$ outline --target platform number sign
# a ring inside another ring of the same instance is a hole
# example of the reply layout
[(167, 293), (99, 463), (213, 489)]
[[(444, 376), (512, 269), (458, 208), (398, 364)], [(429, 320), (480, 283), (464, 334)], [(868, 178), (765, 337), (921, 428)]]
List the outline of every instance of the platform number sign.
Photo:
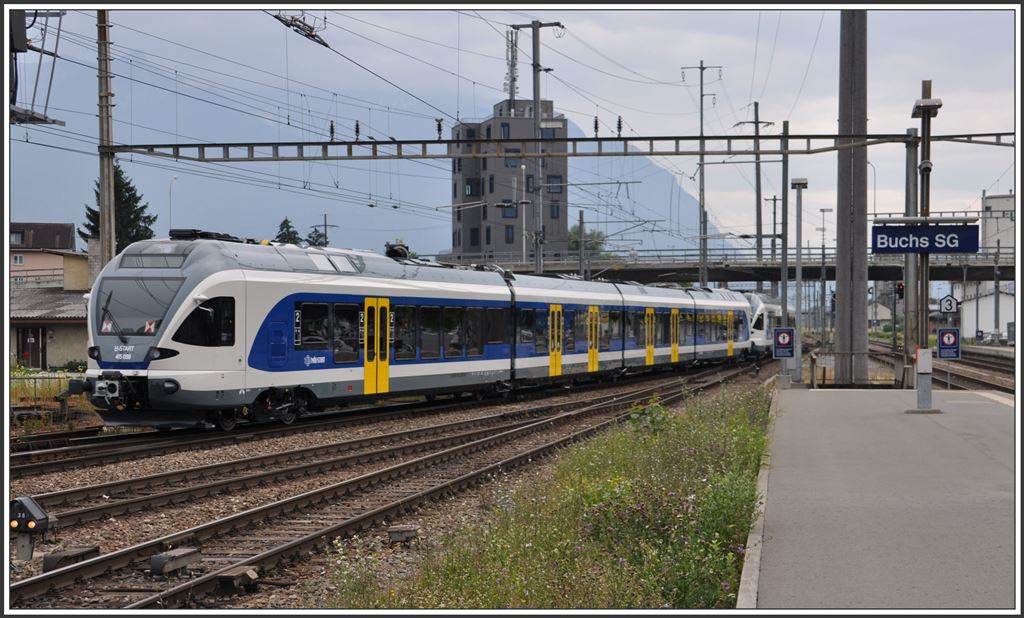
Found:
[(960, 338), (959, 328), (939, 328), (937, 331), (938, 347), (938, 359), (957, 360), (961, 359)]
[(794, 358), (794, 347), (795, 343), (794, 328), (775, 328), (773, 332), (773, 358)]
[(939, 300), (940, 312), (943, 313), (956, 313), (958, 308), (959, 302), (953, 295), (948, 295)]

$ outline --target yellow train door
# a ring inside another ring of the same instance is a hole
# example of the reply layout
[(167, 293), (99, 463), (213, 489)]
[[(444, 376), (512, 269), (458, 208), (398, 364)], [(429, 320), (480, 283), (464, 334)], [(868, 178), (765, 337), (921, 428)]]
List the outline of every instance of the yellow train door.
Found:
[(646, 308), (645, 313), (645, 364), (649, 366), (654, 364), (654, 346), (656, 322), (654, 308)]
[(364, 394), (383, 394), (389, 392), (389, 349), (393, 328), (393, 319), (389, 306), (389, 299), (383, 298), (365, 298), (363, 317), (364, 375)]
[(599, 326), (600, 320), (599, 307), (595, 306), (588, 306), (587, 322), (588, 328), (587, 327), (588, 372), (596, 372), (599, 368)]
[(549, 355), (550, 361), (549, 372), (549, 376), (553, 377), (562, 375), (562, 344), (564, 337), (564, 325), (563, 314), (561, 305), (550, 305), (548, 319)]
[(734, 348), (733, 344), (734, 340), (733, 311), (730, 310), (726, 312), (727, 344), (727, 356), (732, 357), (734, 353)]
[(671, 347), (671, 363), (677, 363), (679, 359), (679, 346), (678, 342), (679, 338), (679, 317), (680, 317), (678, 308), (673, 308), (671, 311), (670, 325)]

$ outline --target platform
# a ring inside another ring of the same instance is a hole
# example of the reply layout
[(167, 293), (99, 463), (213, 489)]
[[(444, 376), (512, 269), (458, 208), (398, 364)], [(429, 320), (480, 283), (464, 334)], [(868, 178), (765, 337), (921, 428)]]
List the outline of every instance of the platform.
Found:
[(1015, 437), (1018, 433), (1013, 398), (1004, 394), (957, 391), (935, 391), (932, 404), (943, 412), (935, 415), (905, 414), (916, 405), (916, 392), (893, 390), (780, 390), (766, 481), (763, 519), (755, 529), (760, 531), (758, 558), (759, 566), (740, 596), (756, 608), (909, 609), (1015, 609), (1016, 598), (1015, 558), (1018, 546), (1015, 512)]

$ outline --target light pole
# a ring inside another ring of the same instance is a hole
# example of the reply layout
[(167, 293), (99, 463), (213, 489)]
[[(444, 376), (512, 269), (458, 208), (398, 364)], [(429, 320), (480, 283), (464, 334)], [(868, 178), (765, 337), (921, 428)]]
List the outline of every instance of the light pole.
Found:
[[(524, 163), (520, 165), (522, 180), (522, 198), (519, 202), (519, 209), (522, 213), (522, 260), (525, 266), (527, 259), (526, 247), (527, 243), (526, 220), (525, 208), (526, 202), (525, 198), (526, 190), (526, 164)], [(513, 194), (513, 201), (515, 197)]]
[(808, 182), (806, 178), (793, 178), (790, 187), (797, 190), (796, 217), (796, 268), (795, 301), (796, 316), (794, 334), (794, 344), (796, 363), (794, 370), (794, 381), (798, 383), (802, 382), (802, 349), (801, 345), (802, 311), (802, 227), (801, 219), (802, 207), (802, 190), (808, 187)]
[(172, 191), (173, 183), (176, 181), (177, 177), (175, 174), (169, 184), (168, 191), (168, 220), (169, 230), (171, 229), (172, 219)]
[(868, 160), (866, 163), (870, 166), (872, 171), (873, 185), (873, 204), (872, 213), (873, 217), (877, 215), (877, 172), (875, 167), (872, 162)]
[(833, 208), (822, 208), (818, 210), (822, 213), (822, 227), (816, 229), (822, 233), (821, 258), (821, 270), (820, 274), (821, 284), (821, 305), (820, 309), (821, 317), (821, 340), (824, 341), (826, 336), (826, 331), (827, 315), (825, 307), (827, 301), (826, 297), (827, 293), (825, 267), (825, 213), (832, 212)]

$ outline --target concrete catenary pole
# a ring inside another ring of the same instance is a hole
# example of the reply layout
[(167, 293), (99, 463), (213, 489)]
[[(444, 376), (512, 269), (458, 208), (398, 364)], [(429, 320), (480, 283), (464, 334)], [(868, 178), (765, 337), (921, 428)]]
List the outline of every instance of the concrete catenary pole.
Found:
[[(769, 126), (775, 123), (759, 120), (759, 102), (754, 100), (754, 120), (737, 122), (734, 126), (750, 123), (754, 125), (755, 177), (755, 191), (756, 195), (755, 212), (755, 223), (756, 227), (755, 238), (757, 264), (761, 264), (763, 257), (762, 194), (761, 171), (761, 160), (759, 148), (759, 134), (761, 125)], [(756, 283), (756, 292), (763, 293), (763, 280), (759, 278)]]
[(99, 121), (99, 143), (100, 147), (99, 160), (99, 210), (100, 262), (101, 268), (116, 256), (116, 247), (114, 173), (114, 153), (104, 150), (103, 146), (113, 146), (112, 123), (112, 114), (113, 100), (109, 30), (111, 26), (109, 22), (106, 10), (97, 10), (98, 111)]
[[(916, 388), (916, 373), (913, 369), (914, 357), (917, 344), (917, 290), (915, 284), (917, 277), (918, 255), (911, 253), (906, 253), (904, 259), (904, 367), (908, 367), (903, 382), (906, 388)], [(918, 155), (918, 130), (910, 127), (907, 131), (906, 152), (905, 205), (905, 216), (915, 218), (918, 214), (917, 176), (916, 171)]]
[[(865, 383), (867, 379), (867, 156), (866, 148), (844, 148), (838, 152), (837, 203), (836, 320), (836, 384)], [(840, 29), (839, 135), (862, 135), (866, 134), (867, 22), (867, 10), (842, 10)], [(851, 138), (836, 140), (840, 146), (851, 143)]]

